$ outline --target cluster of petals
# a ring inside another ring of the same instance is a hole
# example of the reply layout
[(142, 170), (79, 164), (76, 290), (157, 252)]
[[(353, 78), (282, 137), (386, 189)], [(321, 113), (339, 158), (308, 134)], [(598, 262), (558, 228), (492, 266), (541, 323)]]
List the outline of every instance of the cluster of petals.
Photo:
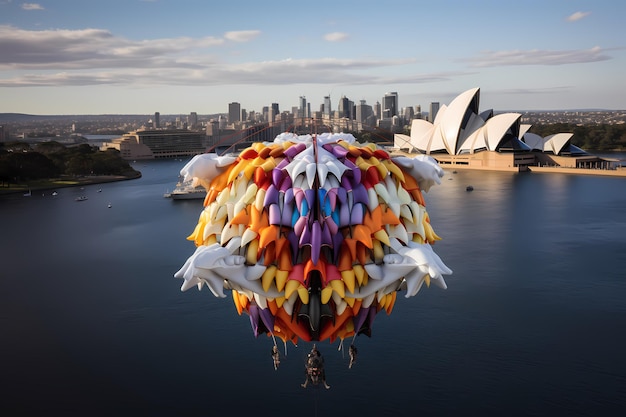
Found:
[(185, 178), (205, 187), (207, 193), (197, 226), (188, 239), (195, 243), (196, 249), (174, 276), (183, 279), (182, 290), (207, 287), (217, 297), (225, 297), (225, 289), (230, 290), (238, 313), (249, 315), (254, 335), (267, 334), (291, 342), (342, 339), (359, 334), (370, 334), (375, 315), (381, 311), (391, 314), (398, 291), (406, 291), (406, 297), (415, 296), (424, 283), (447, 288), (443, 276), (452, 273), (431, 247), (440, 238), (433, 230), (422, 193), (439, 183), (443, 172), (434, 159), (424, 155), (413, 158), (392, 155), (372, 144), (360, 144), (349, 134), (296, 135), (284, 132), (271, 142), (253, 144), (236, 155), (219, 156), (211, 153), (195, 156), (180, 172)]

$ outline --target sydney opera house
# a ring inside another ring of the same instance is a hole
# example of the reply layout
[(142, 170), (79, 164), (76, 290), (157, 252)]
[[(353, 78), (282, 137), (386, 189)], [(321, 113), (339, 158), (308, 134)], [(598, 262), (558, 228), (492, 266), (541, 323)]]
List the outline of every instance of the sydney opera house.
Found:
[(542, 167), (552, 167), (586, 169), (612, 169), (614, 162), (591, 154), (571, 144), (572, 133), (561, 133), (544, 137), (529, 132), (531, 125), (521, 124), (521, 113), (508, 113), (494, 114), (493, 110), (479, 111), (480, 88), (473, 88), (459, 95), (447, 105), (441, 106), (432, 123), (423, 119), (414, 119), (411, 126), (410, 135), (394, 134), (394, 147), (405, 152), (427, 154), (437, 160), (442, 167), (514, 171), (536, 170)]

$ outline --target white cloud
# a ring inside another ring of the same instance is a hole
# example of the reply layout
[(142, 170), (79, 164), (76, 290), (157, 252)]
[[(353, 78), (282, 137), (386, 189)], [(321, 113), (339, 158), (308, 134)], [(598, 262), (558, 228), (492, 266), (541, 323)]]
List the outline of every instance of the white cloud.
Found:
[[(107, 70), (99, 69), (88, 69), (57, 71), (38, 71), (11, 78), (0, 79), (0, 87), (57, 86), (80, 86), (104, 84), (134, 86), (159, 85), (183, 86), (252, 85), (329, 84), (361, 85), (380, 84), (414, 84), (440, 81), (464, 74), (454, 73), (411, 74), (406, 76), (380, 76), (381, 70), (403, 67), (414, 63), (414, 59), (382, 60), (356, 60), (331, 58), (319, 59), (290, 59), (232, 64), (215, 61), (208, 62), (199, 57), (196, 61), (189, 59), (185, 66), (166, 61), (153, 60), (140, 68), (138, 64), (133, 68), (121, 66)], [(371, 69), (377, 70), (370, 74)]]
[(481, 53), (477, 57), (459, 60), (462, 62), (468, 62), (471, 67), (487, 67), (510, 66), (533, 65), (561, 65), (604, 61), (612, 58), (604, 53), (603, 49), (597, 46), (590, 49), (574, 50), (521, 50), (499, 51), (485, 51)]
[(24, 3), (20, 6), (24, 10), (44, 10), (44, 7), (39, 4), (35, 3)]
[(224, 33), (224, 38), (236, 42), (246, 42), (251, 40), (259, 36), (261, 32), (258, 30), (248, 30), (244, 31), (232, 31)]
[(338, 42), (347, 40), (349, 37), (349, 35), (345, 33), (339, 32), (333, 32), (325, 35), (324, 34), (324, 38), (326, 41), (333, 42)]
[(572, 22), (580, 20), (586, 17), (592, 13), (590, 12), (576, 12), (569, 16), (568, 16), (566, 20)]
[[(117, 37), (107, 30), (97, 29), (67, 30), (46, 30), (36, 31), (24, 30), (6, 25), (0, 25), (0, 48), (3, 52), (0, 56), (0, 70), (33, 69), (51, 70), (60, 69), (84, 69), (126, 67), (181, 66), (191, 65), (192, 58), (203, 50), (223, 43), (224, 39), (209, 37), (195, 39), (186, 37), (137, 41)], [(179, 56), (185, 53), (191, 58), (185, 60)]]

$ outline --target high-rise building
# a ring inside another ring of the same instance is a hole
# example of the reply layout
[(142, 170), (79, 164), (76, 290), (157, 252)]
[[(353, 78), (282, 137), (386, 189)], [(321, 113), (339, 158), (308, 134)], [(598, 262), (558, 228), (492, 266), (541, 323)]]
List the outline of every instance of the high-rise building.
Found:
[(192, 111), (188, 117), (188, 126), (190, 129), (194, 129), (197, 127), (198, 121), (197, 113)]
[(374, 112), (373, 111), (372, 106), (367, 105), (365, 100), (360, 100), (360, 103), (356, 107), (356, 113), (355, 120), (362, 125), (369, 126), (374, 126), (375, 122)]
[(263, 106), (262, 109), (262, 121), (266, 122), (269, 121), (269, 106)]
[(307, 110), (307, 101), (305, 96), (300, 96), (299, 99), (299, 112), (298, 116), (304, 118), (304, 117), (308, 117)]
[(229, 103), (228, 120), (229, 123), (233, 123), (241, 121), (241, 107), (240, 103), (236, 102), (231, 102), (233, 103)]
[(339, 118), (351, 118), (352, 109), (351, 108), (350, 101), (345, 95), (340, 98), (338, 105), (338, 110)]
[(376, 119), (380, 119), (382, 118), (381, 105), (378, 101), (375, 104), (373, 109)]
[(412, 106), (408, 106), (403, 109), (402, 116), (404, 123), (410, 123), (410, 122), (414, 117), (415, 116), (414, 109)]
[(330, 117), (332, 113), (331, 102), (331, 97), (329, 96), (325, 96), (324, 98), (323, 109), (323, 113), (328, 117)]
[(160, 113), (158, 112), (156, 112), (154, 113), (153, 128), (158, 129), (160, 128)]
[(382, 113), (382, 118), (392, 117), (398, 115), (398, 92), (387, 92), (383, 98)]
[(431, 102), (430, 105), (430, 109), (428, 117), (428, 121), (432, 123), (433, 122), (434, 122), (436, 116), (439, 109), (439, 102)]
[(277, 103), (272, 103), (270, 107), (269, 105), (268, 111), (267, 120), (269, 123), (273, 123), (276, 119), (279, 114), (280, 114), (279, 109), (279, 104)]

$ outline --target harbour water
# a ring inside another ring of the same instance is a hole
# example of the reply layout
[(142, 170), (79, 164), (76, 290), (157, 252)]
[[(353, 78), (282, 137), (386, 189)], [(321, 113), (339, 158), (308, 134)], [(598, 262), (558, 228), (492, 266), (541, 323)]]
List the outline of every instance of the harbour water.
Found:
[[(179, 201), (163, 198), (164, 191), (173, 189), (184, 161), (157, 161), (132, 164), (144, 174), (140, 179), (58, 191), (58, 195), (9, 196), (1, 199), (0, 357), (3, 385), (0, 408), (4, 415), (51, 416), (229, 416), (261, 415), (334, 416), (341, 415), (426, 416), (471, 415), (494, 416), (622, 416), (626, 407), (626, 178), (549, 174), (450, 171), (425, 197), (434, 230), (443, 238), (433, 247), (454, 273), (446, 278), (449, 289), (425, 288), (413, 299), (399, 296), (392, 315), (378, 314), (371, 337), (357, 336), (355, 343), (360, 351), (355, 365), (348, 370), (348, 354), (335, 343), (317, 343), (326, 360), (329, 390), (299, 387), (304, 380), (304, 359), (312, 344), (281, 345), (281, 367), (275, 372), (270, 355), (272, 340), (264, 336), (254, 339), (247, 316), (239, 316), (230, 299), (216, 299), (208, 290), (180, 292), (180, 281), (172, 277), (195, 248), (186, 238), (195, 227), (201, 208), (201, 200)], [(78, 195), (88, 195), (87, 201), (75, 202)]]

